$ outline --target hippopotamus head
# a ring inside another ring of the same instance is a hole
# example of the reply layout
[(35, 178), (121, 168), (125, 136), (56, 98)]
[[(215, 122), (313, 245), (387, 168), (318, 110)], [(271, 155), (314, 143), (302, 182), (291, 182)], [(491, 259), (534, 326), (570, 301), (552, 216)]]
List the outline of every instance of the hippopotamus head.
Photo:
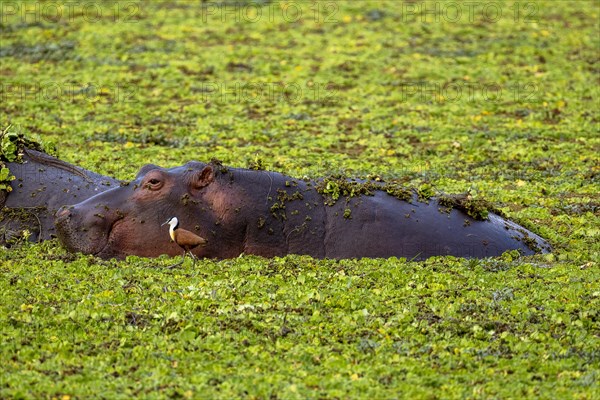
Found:
[[(181, 227), (207, 240), (207, 245), (196, 248), (193, 253), (206, 257), (222, 256), (224, 251), (214, 239), (216, 226), (226, 221), (237, 200), (217, 176), (223, 175), (217, 165), (191, 162), (179, 167), (166, 169), (150, 164), (141, 168), (134, 181), (97, 195), (77, 204), (63, 207), (56, 214), (56, 227), (59, 238), (68, 250), (91, 254), (104, 258), (122, 258), (130, 254), (153, 257), (163, 254), (175, 255), (182, 254), (181, 248), (170, 240), (168, 226), (160, 227), (168, 218), (177, 217)], [(243, 233), (243, 229), (232, 223), (221, 225), (229, 228), (223, 237), (234, 238)], [(229, 249), (234, 254), (239, 254), (240, 249)], [(242, 244), (242, 239), (233, 241)]]

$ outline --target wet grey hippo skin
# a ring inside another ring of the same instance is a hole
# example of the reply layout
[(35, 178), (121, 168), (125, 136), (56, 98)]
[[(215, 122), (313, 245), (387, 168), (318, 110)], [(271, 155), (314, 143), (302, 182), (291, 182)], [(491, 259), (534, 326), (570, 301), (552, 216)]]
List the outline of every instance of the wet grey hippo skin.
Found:
[(112, 178), (100, 175), (75, 166), (38, 151), (25, 149), (21, 162), (6, 163), (11, 173), (16, 179), (11, 182), (12, 192), (0, 194), (0, 245), (10, 244), (11, 240), (20, 236), (25, 229), (32, 235), (28, 238), (33, 241), (46, 240), (56, 236), (54, 222), (54, 214), (62, 205), (77, 203), (104, 191), (119, 186), (119, 181)]
[(59, 211), (56, 222), (59, 239), (71, 251), (92, 254), (105, 258), (133, 255), (153, 257), (163, 254), (180, 255), (180, 248), (170, 240), (167, 228), (159, 226), (171, 217), (177, 217), (182, 227), (208, 240), (207, 244), (194, 249), (193, 253), (200, 257), (223, 259), (235, 257), (243, 253), (268, 257), (289, 254), (306, 254), (319, 258), (387, 257), (394, 256), (421, 259), (437, 255), (451, 255), (465, 257), (481, 257), (496, 256), (507, 250), (516, 249), (527, 255), (551, 250), (543, 239), (520, 226), (491, 213), (488, 220), (475, 220), (459, 209), (443, 212), (435, 199), (425, 202), (400, 200), (378, 189), (372, 195), (338, 199), (334, 206), (324, 205), (324, 198), (315, 188), (315, 182), (307, 182), (272, 172), (227, 168), (217, 164), (190, 162), (182, 166), (165, 170), (152, 164), (144, 166), (129, 185), (110, 190)]

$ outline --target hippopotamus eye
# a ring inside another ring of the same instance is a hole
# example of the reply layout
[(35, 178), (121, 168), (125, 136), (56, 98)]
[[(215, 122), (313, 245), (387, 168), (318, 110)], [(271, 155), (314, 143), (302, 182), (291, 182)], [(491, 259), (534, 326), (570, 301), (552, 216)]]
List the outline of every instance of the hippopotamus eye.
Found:
[(157, 190), (161, 188), (162, 186), (162, 182), (160, 179), (156, 178), (152, 178), (148, 180), (147, 180), (145, 185), (144, 185), (147, 189), (152, 190)]

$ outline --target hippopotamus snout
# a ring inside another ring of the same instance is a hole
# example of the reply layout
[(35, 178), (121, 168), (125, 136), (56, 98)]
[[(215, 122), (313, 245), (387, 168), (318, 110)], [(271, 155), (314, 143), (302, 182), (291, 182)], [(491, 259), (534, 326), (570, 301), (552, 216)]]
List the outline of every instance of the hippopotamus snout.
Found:
[(55, 215), (55, 225), (57, 233), (59, 238), (62, 242), (65, 247), (70, 251), (78, 251), (77, 247), (75, 246), (76, 242), (76, 237), (75, 230), (71, 223), (71, 219), (72, 215), (71, 210), (74, 206), (61, 206), (57, 211)]
[(115, 222), (122, 218), (122, 214), (119, 210), (115, 210), (103, 204), (91, 204), (86, 201), (75, 205), (63, 206), (55, 213), (55, 224), (58, 236), (61, 241), (69, 251), (76, 252), (82, 252), (88, 254), (98, 254), (106, 247), (110, 237), (111, 229)]

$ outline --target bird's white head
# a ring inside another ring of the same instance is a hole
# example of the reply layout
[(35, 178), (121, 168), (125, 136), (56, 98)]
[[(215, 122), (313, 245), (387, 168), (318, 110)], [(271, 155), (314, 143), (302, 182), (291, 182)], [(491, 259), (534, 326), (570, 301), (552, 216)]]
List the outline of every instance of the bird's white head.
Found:
[(173, 217), (171, 218), (161, 225), (161, 226), (167, 224), (169, 225), (171, 230), (173, 230), (177, 228), (179, 224), (177, 217)]

